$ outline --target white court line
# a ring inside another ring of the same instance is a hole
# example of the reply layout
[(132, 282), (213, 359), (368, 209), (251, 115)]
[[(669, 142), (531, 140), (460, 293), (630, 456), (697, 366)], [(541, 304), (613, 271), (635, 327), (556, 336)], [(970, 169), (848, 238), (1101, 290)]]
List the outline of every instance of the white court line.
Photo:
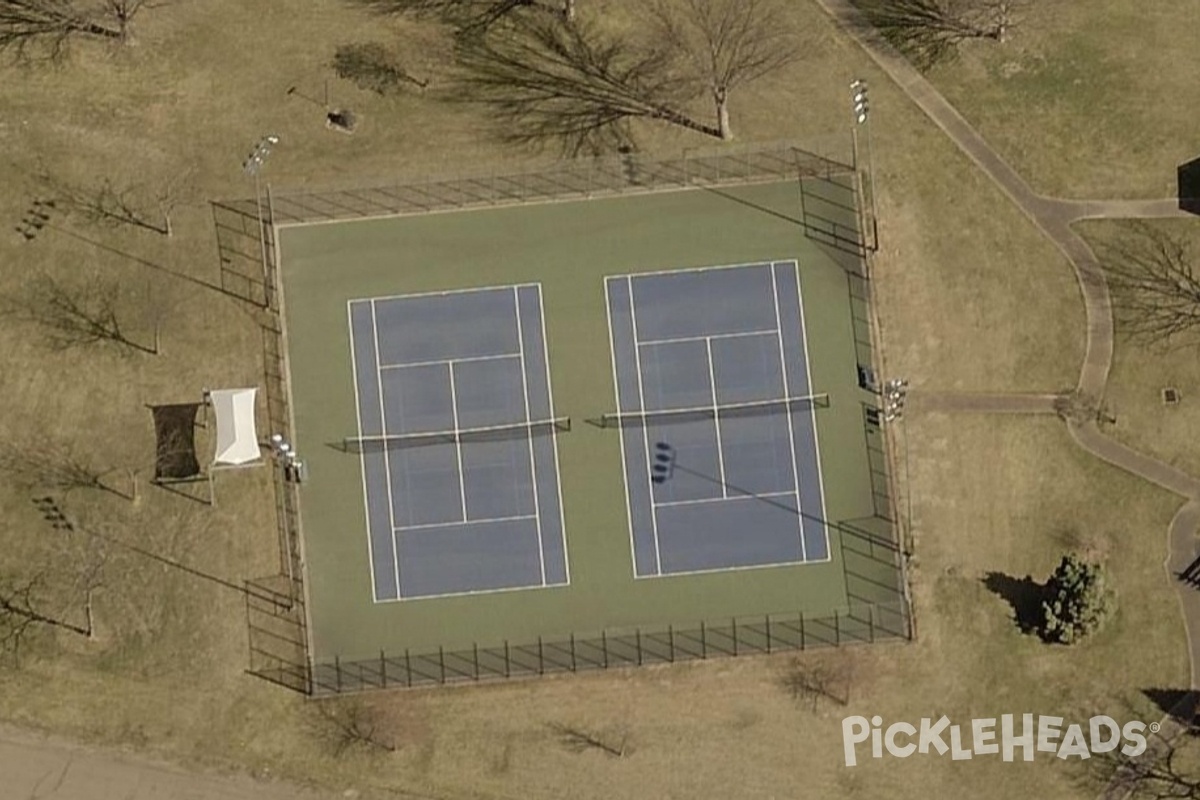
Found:
[[(386, 413), (383, 392), (382, 374), (379, 368), (379, 333), (375, 311), (375, 303), (371, 301), (371, 315), (375, 348), (376, 379), (378, 384), (381, 429), (381, 433), (386, 436), (387, 432)], [(387, 489), (389, 524), (394, 531), (395, 526), (394, 503), (390, 466), (390, 454), (385, 450), (383, 454)], [(397, 595), (401, 594), (398, 544), (393, 533), (393, 563), (397, 589)]]
[[(455, 436), (455, 442), (456, 458), (457, 460), (463, 522), (468, 522), (467, 508), (465, 492), (465, 473), (463, 467), (461, 437)], [(453, 362), (449, 366), (449, 376), (452, 406), (452, 413), (453, 429), (456, 434), (460, 431), (458, 414)]]
[(766, 329), (719, 334), (656, 339), (639, 342), (639, 347), (643, 346), (678, 343), (716, 339), (723, 339), (776, 334), (777, 329)]
[[(349, 303), (362, 302), (370, 302), (396, 300), (411, 298), (434, 297), (462, 294), (498, 291), (507, 291), (515, 287), (535, 286), (535, 283), (524, 283), (522, 284), (508, 284), (499, 286), (472, 287), (457, 289), (439, 290), (399, 295), (388, 295), (351, 299)], [(354, 220), (339, 220), (344, 223)]]
[[(624, 426), (619, 425), (618, 429), (621, 455), (622, 471), (626, 502), (627, 518), (629, 525), (631, 563), (633, 567), (634, 578), (637, 578), (637, 566), (636, 547), (631, 506), (631, 488), (629, 484), (629, 475), (624, 437)], [(604, 281), (605, 307), (610, 336), (610, 356), (612, 366), (615, 408), (621, 410), (619, 377), (617, 367), (617, 357), (615, 347), (615, 331), (612, 318), (612, 302), (609, 290), (609, 281), (618, 279), (605, 277)], [(637, 349), (636, 339), (633, 348)], [(651, 493), (651, 503), (653, 504), (653, 497)]]
[[(654, 502), (653, 485), (651, 477), (650, 443), (647, 429), (642, 429), (646, 462), (647, 476), (647, 485), (651, 504), (656, 573), (661, 574), (661, 559), (658, 530), (657, 515), (654, 509)], [(632, 331), (633, 335), (640, 409), (644, 413), (646, 409), (642, 376), (642, 367), (640, 359), (640, 351), (637, 345), (638, 340), (636, 314), (632, 278), (627, 276)]]
[(705, 342), (710, 380), (710, 386), (713, 405), (714, 421), (722, 498), (728, 498), (728, 493), (726, 486), (726, 476), (723, 453), (718, 401), (715, 386), (715, 369), (712, 352), (711, 339), (706, 338)]
[[(559, 467), (557, 439), (557, 430), (556, 426), (551, 426), (551, 436), (554, 458), (554, 472), (559, 504), (559, 514), (560, 538), (562, 547), (565, 585), (570, 585), (570, 578), (569, 555), (566, 542), (564, 508), (562, 498), (562, 485)], [(545, 319), (541, 284), (537, 283), (537, 289), (539, 314), (541, 322), (543, 358), (545, 363), (547, 395), (549, 406), (550, 419), (554, 417), (554, 401), (550, 374), (548, 337)]]
[[(808, 384), (808, 391), (812, 392), (811, 365), (808, 344), (808, 338), (802, 300), (802, 294), (799, 269), (797, 260), (779, 262), (785, 264), (790, 263), (796, 274), (796, 298), (801, 328), (801, 336), (805, 355), (806, 377)], [(826, 508), (823, 481), (823, 470), (820, 457), (819, 437), (817, 427), (816, 408), (814, 404), (809, 411), (813, 431), (814, 447), (814, 453), (816, 461), (818, 486), (821, 500), (821, 513), (816, 516), (823, 521)], [(827, 559), (831, 557), (831, 553), (829, 545), (829, 529), (827, 524), (821, 523), (824, 534)], [(774, 276), (774, 264), (771, 272)]]
[(476, 362), (509, 359), (521, 357), (519, 352), (486, 356), (477, 356), (446, 359), (441, 359), (395, 364), (382, 364), (379, 368), (389, 370), (431, 366), (441, 366), (460, 363)]
[(404, 532), (402, 531), (425, 530), (439, 528), (456, 527), (464, 525), (475, 525), (489, 523), (495, 523), (535, 519), (535, 515), (516, 515), (514, 516), (480, 519), (465, 520), (461, 522), (430, 523), (398, 527), (393, 528), (393, 531)]
[[(542, 542), (542, 527), (541, 523), (533, 436), (531, 431), (528, 437), (529, 460), (536, 524), (541, 585), (545, 586), (546, 577), (544, 548)], [(513, 291), (514, 311), (516, 319), (520, 358), (525, 422), (528, 424), (531, 420), (529, 405), (528, 377), (526, 367), (521, 314), (518, 288), (514, 286)]]
[[(786, 413), (789, 435), (789, 448), (793, 470), (794, 484), (797, 503), (797, 515), (799, 539), (801, 558), (805, 560), (806, 553), (804, 540), (803, 519), (800, 501), (798, 468), (795, 451), (796, 447), (791, 409)], [(785, 397), (790, 395), (786, 355), (782, 335), (782, 331), (778, 287), (774, 263), (770, 268), (772, 284), (773, 297), (777, 326), (777, 336), (781, 361), (782, 391)]]
[[(373, 545), (371, 533), (371, 512), (368, 491), (367, 471), (365, 466), (366, 454), (365, 450), (360, 455), (360, 469), (362, 477), (365, 521), (368, 533), (367, 540), (369, 562), (371, 566), (370, 573), (373, 600), (378, 603), (379, 599), (375, 578), (376, 566), (374, 558)], [(351, 356), (352, 378), (355, 400), (356, 430), (359, 436), (363, 436), (361, 414), (361, 402), (358, 379), (357, 361), (351, 304), (347, 303), (347, 319)], [(388, 524), (393, 524), (395, 520), (390, 520)], [(399, 596), (399, 587), (397, 586), (397, 596)], [(393, 549), (395, 544), (393, 536)]]
[(729, 497), (699, 498), (691, 500), (685, 500), (658, 502), (654, 503), (656, 508), (712, 503), (717, 502), (729, 502), (742, 499), (754, 499), (797, 496), (794, 491), (781, 491), (777, 492), (746, 494), (742, 493)]
[(682, 273), (718, 271), (755, 267), (771, 267), (772, 261), (757, 261), (743, 263), (694, 267), (677, 268), (642, 272), (618, 277), (634, 277), (666, 275)]
[(764, 564), (755, 564), (739, 566), (677, 571), (670, 572), (659, 575), (635, 576), (635, 580), (664, 580), (678, 577), (733, 572), (742, 572), (752, 570), (788, 567), (800, 568), (811, 565), (826, 564), (832, 562), (832, 557), (828, 554), (825, 559), (803, 561), (797, 560), (782, 562), (775, 562)]

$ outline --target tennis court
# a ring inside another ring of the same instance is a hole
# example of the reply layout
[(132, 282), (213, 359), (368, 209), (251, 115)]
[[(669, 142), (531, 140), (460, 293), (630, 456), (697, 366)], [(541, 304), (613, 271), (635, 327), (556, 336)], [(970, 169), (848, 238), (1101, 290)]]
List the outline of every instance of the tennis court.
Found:
[(829, 553), (815, 414), (829, 397), (813, 393), (809, 374), (798, 266), (794, 260), (726, 267), (713, 267), (610, 277), (606, 281), (618, 412), (603, 419), (620, 427), (635, 574), (639, 577), (828, 561)]
[(568, 584), (558, 469), (557, 432), (570, 424), (555, 419), (546, 352), (540, 285), (523, 285), (348, 301), (359, 433), (344, 440), (344, 450), (361, 458), (374, 600), (382, 601)]

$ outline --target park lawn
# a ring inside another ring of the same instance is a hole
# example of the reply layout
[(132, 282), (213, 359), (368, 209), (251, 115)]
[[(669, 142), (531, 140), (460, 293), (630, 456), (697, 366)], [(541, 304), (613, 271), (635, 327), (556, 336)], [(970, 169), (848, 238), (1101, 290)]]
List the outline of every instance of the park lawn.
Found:
[[(402, 732), (396, 755), (334, 757), (312, 702), (248, 676), (244, 607), (237, 591), (112, 547), (104, 588), (96, 595), (98, 637), (90, 642), (67, 632), (44, 633), (31, 643), (20, 669), (0, 670), (0, 716), (74, 736), (148, 750), (177, 761), (371, 791), (422, 791), (444, 797), (791, 796), (799, 785), (830, 795), (919, 797), (969, 791), (980, 797), (1087, 796), (1056, 760), (1026, 765), (919, 760), (842, 768), (839, 719), (844, 712), (908, 719), (944, 712), (957, 719), (1008, 712), (1118, 715), (1147, 686), (1179, 686), (1187, 674), (1180, 627), (1160, 564), (1173, 500), (1079, 453), (1054, 421), (931, 417), (909, 419), (912, 506), (918, 550), (915, 590), (920, 638), (915, 644), (856, 650), (859, 670), (850, 707), (807, 712), (779, 687), (788, 655), (480, 687), (371, 696)], [(259, 136), (276, 132), (282, 140), (267, 169), (271, 181), (286, 187), (378, 181), (382, 176), (509, 166), (528, 157), (493, 145), (473, 108), (438, 105), (414, 94), (382, 99), (331, 80), (331, 98), (361, 113), (363, 126), (351, 137), (326, 131), (319, 108), (285, 92), (292, 86), (319, 98), (334, 46), (359, 39), (401, 41), (413, 69), (436, 69), (440, 41), (425, 29), (324, 2), (213, 3), (169, 5), (145, 17), (134, 46), (115, 53), (83, 46), (60, 69), (18, 72), (5, 88), (8, 109), (0, 138), (18, 175), (36, 171), (39, 159), (65, 178), (164, 181), (190, 171), (195, 194), (177, 213), (173, 238), (57, 220), (29, 244), (12, 234), (1, 242), (0, 291), (13, 297), (37, 270), (71, 280), (93, 268), (124, 286), (120, 308), (131, 332), (145, 334), (156, 310), (163, 321), (163, 355), (120, 354), (108, 346), (49, 353), (35, 327), (0, 317), (0, 394), (8, 403), (0, 438), (52, 437), (105, 467), (146, 469), (152, 462), (153, 434), (146, 403), (194, 401), (203, 387), (256, 385), (262, 368), (257, 310), (214, 289), (218, 267), (207, 199), (248, 194), (239, 164)], [(1082, 309), (1067, 266), (993, 187), (810, 4), (793, 4), (806, 41), (799, 63), (734, 100), (734, 122), (745, 141), (797, 138), (819, 149), (845, 147), (825, 134), (846, 124), (844, 79), (863, 74), (873, 83), (882, 240), (875, 284), (889, 369), (925, 389), (1053, 391), (1073, 385), (1082, 353)], [(144, 486), (138, 504), (109, 493), (72, 491), (62, 503), (82, 523), (227, 581), (268, 574), (278, 566), (268, 473), (245, 471), (219, 476), (216, 508)], [(1041, 647), (1013, 631), (1007, 605), (978, 582), (986, 570), (1044, 578), (1072, 537), (1107, 547), (1123, 602), (1116, 622), (1091, 644), (1072, 650)], [(5, 569), (54, 562), (59, 548), (22, 491), (0, 486)], [(621, 759), (561, 747), (552, 722), (629, 735), (630, 752)], [(15, 225), (39, 190), (29, 178), (16, 178), (0, 196), (0, 208)], [(673, 152), (709, 143), (688, 134), (646, 127), (648, 151)], [(78, 613), (64, 575), (53, 572), (63, 614)]]
[[(1105, 425), (1106, 432), (1126, 444), (1193, 474), (1200, 474), (1200, 455), (1191, 444), (1196, 430), (1200, 429), (1200, 364), (1196, 357), (1196, 337), (1182, 337), (1170, 346), (1130, 340), (1117, 322), (1113, 365), (1105, 397), (1106, 411), (1117, 421)], [(1076, 224), (1076, 229), (1098, 253), (1103, 253), (1103, 244), (1127, 229), (1130, 222), (1115, 220), (1088, 220)], [(1200, 256), (1200, 226), (1192, 219), (1152, 220), (1146, 223), (1184, 241), (1189, 246), (1193, 264)], [(1181, 403), (1173, 406), (1163, 405), (1161, 391), (1169, 386), (1181, 392)]]
[(1052, 196), (1080, 198), (1162, 198), (1176, 196), (1176, 166), (1200, 155), (1187, 98), (1195, 99), (1199, 66), (1191, 56), (1200, 19), (1200, 7), (1193, 3), (1143, 3), (1132, 0), (1097, 0), (1086, 3), (1031, 3), (1025, 22), (1013, 30), (1011, 41), (1001, 45), (986, 41), (965, 46), (960, 60), (934, 68), (929, 76), (933, 83), (1037, 192)]

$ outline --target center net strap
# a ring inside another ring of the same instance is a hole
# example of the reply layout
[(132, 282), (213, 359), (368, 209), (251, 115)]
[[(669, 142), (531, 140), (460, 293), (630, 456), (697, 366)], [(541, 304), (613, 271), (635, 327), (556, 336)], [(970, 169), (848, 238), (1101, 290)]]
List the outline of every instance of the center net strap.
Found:
[(571, 425), (569, 416), (549, 419), (455, 430), (401, 434), (349, 437), (343, 439), (342, 449), (346, 452), (359, 453), (438, 445), (450, 445), (518, 440), (546, 435), (559, 431), (570, 431)]
[(602, 415), (599, 420), (602, 427), (618, 427), (641, 426), (653, 424), (672, 424), (708, 420), (755, 417), (776, 414), (787, 414), (809, 411), (816, 408), (828, 407), (830, 403), (828, 393), (811, 395), (701, 407), (638, 411), (615, 412)]

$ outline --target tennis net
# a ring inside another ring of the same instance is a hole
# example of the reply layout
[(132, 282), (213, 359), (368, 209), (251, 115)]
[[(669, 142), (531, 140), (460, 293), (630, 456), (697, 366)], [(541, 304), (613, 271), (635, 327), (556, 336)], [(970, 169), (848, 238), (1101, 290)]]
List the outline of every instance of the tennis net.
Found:
[(822, 393), (812, 395), (702, 407), (680, 408), (655, 410), (614, 412), (601, 415), (599, 422), (601, 427), (623, 427), (681, 423), (708, 420), (720, 420), (802, 412), (830, 406), (829, 394)]
[(445, 431), (351, 437), (343, 439), (342, 450), (346, 452), (359, 453), (439, 445), (454, 445), (485, 442), (495, 442), (526, 439), (572, 429), (569, 416), (550, 419)]

